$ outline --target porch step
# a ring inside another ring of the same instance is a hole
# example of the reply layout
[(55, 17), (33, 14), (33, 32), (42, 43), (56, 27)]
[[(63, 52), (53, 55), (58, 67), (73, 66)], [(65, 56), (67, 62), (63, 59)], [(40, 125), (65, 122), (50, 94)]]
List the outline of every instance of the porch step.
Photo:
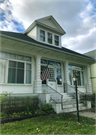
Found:
[[(64, 104), (69, 104), (76, 103), (76, 99), (71, 99), (73, 98), (69, 99), (63, 99), (62, 102)], [(59, 100), (54, 100), (58, 103), (57, 104), (61, 103), (61, 99)], [(55, 104), (56, 103), (52, 100), (50, 100), (49, 103), (51, 103)], [(80, 103), (80, 101), (77, 102)]]
[[(62, 109), (60, 113), (71, 112), (77, 111), (77, 108), (75, 107), (73, 108), (64, 108), (63, 111)], [(79, 110), (85, 110), (89, 108), (84, 106), (79, 106)]]
[(60, 93), (63, 95), (63, 99), (72, 98), (72, 96), (67, 93)]
[[(74, 104), (63, 104), (63, 109), (74, 108), (76, 108), (76, 104), (72, 103)], [(78, 106), (80, 107), (84, 106), (83, 103), (79, 103)]]

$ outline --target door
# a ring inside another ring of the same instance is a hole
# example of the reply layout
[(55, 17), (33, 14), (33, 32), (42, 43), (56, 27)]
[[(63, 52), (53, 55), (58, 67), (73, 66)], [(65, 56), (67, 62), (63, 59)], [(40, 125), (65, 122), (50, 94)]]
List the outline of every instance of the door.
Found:
[(49, 69), (50, 75), (51, 73), (51, 78), (47, 79), (47, 82), (48, 86), (49, 86), (55, 90), (57, 90), (57, 88), (56, 83), (57, 85), (56, 80), (56, 68), (54, 67), (48, 67)]

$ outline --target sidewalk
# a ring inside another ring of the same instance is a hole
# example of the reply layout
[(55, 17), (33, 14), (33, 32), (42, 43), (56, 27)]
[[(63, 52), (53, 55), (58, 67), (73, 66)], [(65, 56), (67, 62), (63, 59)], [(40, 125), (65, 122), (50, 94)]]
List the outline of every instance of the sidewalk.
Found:
[[(91, 118), (96, 119), (96, 113), (92, 112), (79, 112), (79, 115), (82, 116), (88, 117)], [(73, 112), (75, 113), (71, 113), (77, 115), (77, 112)]]

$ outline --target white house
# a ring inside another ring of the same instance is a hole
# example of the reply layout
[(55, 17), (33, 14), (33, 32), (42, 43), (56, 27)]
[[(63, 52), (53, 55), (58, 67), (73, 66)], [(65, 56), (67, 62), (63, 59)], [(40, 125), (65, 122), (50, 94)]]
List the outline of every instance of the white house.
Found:
[[(43, 101), (43, 100), (49, 103), (50, 97), (51, 95), (52, 97), (52, 91), (60, 95), (63, 95), (63, 99), (68, 96), (68, 90), (70, 93), (72, 86), (74, 89), (74, 83), (72, 79), (72, 75), (73, 77), (75, 70), (78, 75), (78, 90), (84, 93), (91, 94), (92, 94), (92, 89), (90, 81), (89, 70), (91, 64), (94, 63), (94, 59), (89, 57), (73, 51), (66, 48), (62, 47), (61, 36), (62, 36), (66, 33), (52, 16), (48, 16), (34, 21), (23, 33), (10, 32), (6, 31), (1, 31), (0, 60), (0, 94), (4, 91), (15, 93), (30, 93), (37, 94), (38, 97)], [(40, 78), (42, 71), (46, 68), (47, 64), (51, 75), (51, 78), (46, 80), (42, 82), (41, 78)], [(65, 83), (66, 85), (68, 89), (66, 91), (65, 88)], [(48, 92), (45, 94), (44, 90)], [(57, 107), (60, 104), (58, 103)], [(55, 105), (56, 107), (56, 102)]]

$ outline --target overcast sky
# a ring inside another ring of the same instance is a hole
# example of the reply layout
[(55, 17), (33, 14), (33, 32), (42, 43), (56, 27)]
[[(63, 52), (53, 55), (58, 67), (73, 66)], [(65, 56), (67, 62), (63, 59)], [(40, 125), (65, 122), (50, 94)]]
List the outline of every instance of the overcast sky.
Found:
[(62, 46), (63, 46), (69, 49), (76, 51), (80, 53), (83, 53), (96, 49), (96, 0), (0, 0), (0, 30), (18, 32), (23, 33), (25, 30), (34, 20), (51, 15), (52, 15), (65, 31), (67, 33), (63, 36), (62, 37)]

